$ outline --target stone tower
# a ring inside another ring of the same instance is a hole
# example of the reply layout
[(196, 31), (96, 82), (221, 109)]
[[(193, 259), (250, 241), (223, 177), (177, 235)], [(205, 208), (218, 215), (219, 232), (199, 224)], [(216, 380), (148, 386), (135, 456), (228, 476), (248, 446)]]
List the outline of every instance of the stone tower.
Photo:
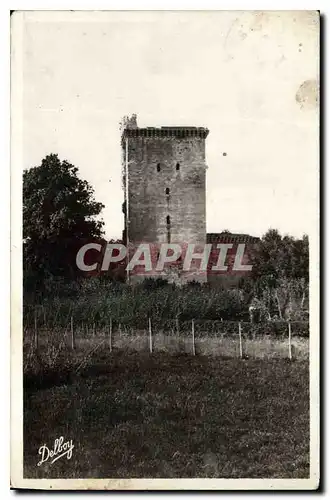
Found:
[(153, 244), (168, 243), (185, 243), (206, 244), (206, 197), (205, 188), (206, 174), (205, 151), (205, 140), (208, 134), (208, 129), (200, 127), (184, 127), (138, 128), (134, 114), (132, 119), (126, 121), (122, 130), (123, 181), (125, 193), (125, 201), (123, 207), (125, 218), (124, 240), (131, 245), (148, 242)]

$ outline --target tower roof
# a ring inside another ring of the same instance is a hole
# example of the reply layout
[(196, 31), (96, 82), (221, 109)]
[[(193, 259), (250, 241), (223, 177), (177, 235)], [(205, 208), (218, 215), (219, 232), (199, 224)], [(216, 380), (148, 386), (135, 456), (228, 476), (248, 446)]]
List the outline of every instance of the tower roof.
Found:
[(253, 236), (246, 234), (236, 233), (224, 232), (219, 233), (207, 233), (207, 243), (256, 243), (260, 242), (260, 237)]

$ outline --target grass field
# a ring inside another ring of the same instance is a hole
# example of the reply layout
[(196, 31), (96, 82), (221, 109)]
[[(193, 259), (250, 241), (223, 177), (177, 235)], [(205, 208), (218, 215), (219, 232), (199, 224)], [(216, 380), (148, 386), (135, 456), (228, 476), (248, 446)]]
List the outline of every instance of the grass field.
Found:
[[(55, 377), (51, 374), (26, 376), (24, 395), (24, 477), (68, 478), (205, 477), (240, 478), (309, 478), (309, 369), (307, 360), (267, 359), (227, 359), (219, 357), (138, 353), (119, 353), (93, 353), (86, 366), (77, 373), (67, 370)], [(49, 461), (37, 467), (39, 447), (44, 444), (51, 448), (56, 438), (73, 439), (74, 448), (72, 459), (61, 458), (51, 465)]]

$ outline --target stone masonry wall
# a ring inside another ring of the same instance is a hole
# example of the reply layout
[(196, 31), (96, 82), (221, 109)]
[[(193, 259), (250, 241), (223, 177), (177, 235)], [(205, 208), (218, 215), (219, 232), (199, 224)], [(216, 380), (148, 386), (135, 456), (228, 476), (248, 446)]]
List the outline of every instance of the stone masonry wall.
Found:
[(123, 135), (124, 162), (126, 162), (126, 139), (128, 155), (128, 214), (129, 218), (128, 235), (130, 244), (138, 244), (142, 242), (158, 243), (177, 242), (181, 244), (189, 243), (204, 244), (206, 240), (206, 205), (205, 182), (206, 175), (205, 154), (205, 138), (207, 134), (204, 129), (189, 128), (185, 129), (150, 129), (139, 129)]
[(168, 232), (167, 216), (170, 217), (170, 226), (171, 242), (187, 242), (206, 243), (205, 184), (205, 140), (200, 137), (187, 137), (183, 138), (171, 137), (134, 137), (128, 139), (128, 151), (129, 233), (129, 241), (137, 241), (166, 243)]
[(206, 168), (205, 161), (205, 138), (207, 134), (206, 129), (198, 129), (194, 127), (186, 128), (136, 129), (132, 131), (124, 131), (123, 138), (123, 159), (125, 165), (126, 159), (126, 150), (128, 154), (128, 236), (130, 245), (148, 242), (155, 244), (166, 243), (176, 243), (184, 244), (189, 243), (204, 244), (206, 240), (206, 218), (205, 179)]

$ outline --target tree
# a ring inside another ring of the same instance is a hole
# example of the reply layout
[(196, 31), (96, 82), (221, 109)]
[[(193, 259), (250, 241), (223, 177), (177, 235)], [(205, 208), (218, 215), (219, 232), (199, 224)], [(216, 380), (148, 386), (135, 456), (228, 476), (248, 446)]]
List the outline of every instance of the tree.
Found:
[(41, 165), (24, 171), (23, 176), (23, 260), (25, 277), (40, 287), (44, 278), (51, 276), (75, 277), (78, 271), (75, 262), (76, 253), (80, 246), (89, 241), (100, 238), (102, 234), (103, 221), (95, 219), (104, 207), (102, 203), (96, 202), (94, 198), (94, 191), (87, 181), (79, 178), (77, 168), (65, 160), (61, 161), (56, 154), (50, 154), (42, 160)]
[(269, 311), (275, 311), (280, 320), (296, 314), (302, 315), (305, 310), (308, 293), (309, 271), (309, 245), (308, 238), (305, 234), (300, 240), (287, 235), (282, 237), (277, 230), (270, 229), (261, 239), (252, 255), (252, 280), (254, 284), (254, 295), (260, 298), (267, 307)]
[(290, 279), (299, 278), (303, 278), (308, 282), (309, 248), (308, 238), (305, 234), (302, 239), (296, 239), (287, 235), (282, 237), (277, 230), (270, 229), (262, 238), (256, 246), (252, 256), (252, 273), (255, 280), (260, 278), (269, 286), (274, 288), (280, 279), (286, 278)]

